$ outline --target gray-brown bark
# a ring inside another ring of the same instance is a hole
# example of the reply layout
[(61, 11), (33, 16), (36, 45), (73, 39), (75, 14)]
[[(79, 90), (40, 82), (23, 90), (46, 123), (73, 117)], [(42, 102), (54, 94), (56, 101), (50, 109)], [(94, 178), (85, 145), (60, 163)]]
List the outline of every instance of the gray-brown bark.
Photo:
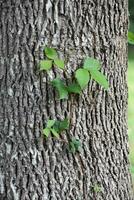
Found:
[[(129, 172), (128, 151), (127, 126), (126, 120), (127, 106), (127, 85), (126, 81), (127, 61), (127, 45), (126, 41), (128, 24), (127, 7), (127, 0), (59, 0), (0, 0), (0, 199), (3, 200), (116, 200), (132, 200), (133, 198), (131, 191), (131, 181)], [(73, 102), (57, 100), (56, 94), (53, 89), (48, 83), (51, 80), (59, 73), (64, 78), (65, 74), (55, 69), (48, 73), (39, 73), (38, 67), (39, 59), (43, 58), (43, 49), (45, 45), (51, 46), (56, 48), (61, 52), (61, 56), (65, 57), (68, 62), (66, 67), (69, 75), (81, 64), (82, 59), (86, 56), (92, 56), (98, 58), (102, 64), (102, 70), (106, 75), (110, 83), (110, 89), (107, 93), (102, 88), (92, 81), (82, 95)], [(63, 134), (63, 138), (67, 141), (69, 137), (74, 136), (80, 139), (82, 144), (82, 149), (80, 154), (73, 155), (67, 151), (65, 144), (60, 141), (49, 138), (48, 141), (42, 137), (42, 132), (43, 124), (50, 118), (55, 119), (59, 118), (62, 119), (66, 115), (71, 116), (72, 126), (70, 131)], [(93, 187), (96, 183), (101, 186), (101, 191), (97, 194), (93, 191)]]

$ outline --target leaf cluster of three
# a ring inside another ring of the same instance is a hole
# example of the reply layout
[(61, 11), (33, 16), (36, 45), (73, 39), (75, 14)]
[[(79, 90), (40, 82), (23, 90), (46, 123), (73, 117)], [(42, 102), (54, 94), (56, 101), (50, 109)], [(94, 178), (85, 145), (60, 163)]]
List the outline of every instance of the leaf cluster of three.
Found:
[[(105, 76), (99, 71), (100, 69), (100, 65), (99, 61), (91, 57), (86, 57), (88, 58), (85, 58), (83, 66), (75, 71), (74, 76), (74, 81), (70, 83), (72, 84), (67, 85), (63, 80), (59, 78), (55, 78), (52, 82), (53, 88), (54, 86), (57, 90), (59, 94), (59, 98), (62, 99), (67, 99), (69, 94), (76, 93), (76, 94), (80, 94), (83, 89), (87, 86), (91, 78), (94, 80), (106, 89), (110, 88), (107, 80)], [(40, 61), (40, 70), (49, 70), (53, 67), (51, 66), (56, 66), (59, 68), (64, 70), (64, 60), (58, 58), (58, 54), (55, 49), (46, 47), (45, 50), (45, 54), (47, 58), (48, 59)]]
[(45, 129), (43, 129), (43, 133), (47, 138), (50, 134), (50, 133), (55, 137), (59, 138), (59, 134), (63, 131), (67, 129), (68, 129), (69, 125), (68, 119), (65, 119), (61, 121), (59, 120), (48, 120), (47, 124)]

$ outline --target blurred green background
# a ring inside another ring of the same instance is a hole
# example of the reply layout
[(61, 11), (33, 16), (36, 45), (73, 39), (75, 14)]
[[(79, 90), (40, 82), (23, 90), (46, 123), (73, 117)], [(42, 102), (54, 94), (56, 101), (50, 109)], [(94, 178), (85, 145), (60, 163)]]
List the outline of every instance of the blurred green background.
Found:
[[(134, 105), (133, 107), (134, 99), (134, 45), (129, 45), (128, 52), (128, 85), (129, 92), (128, 101), (128, 128), (129, 138), (130, 154), (130, 158), (131, 168), (133, 183), (133, 189), (134, 187)], [(133, 32), (134, 34), (134, 0), (129, 0), (129, 10), (130, 18), (129, 31)]]

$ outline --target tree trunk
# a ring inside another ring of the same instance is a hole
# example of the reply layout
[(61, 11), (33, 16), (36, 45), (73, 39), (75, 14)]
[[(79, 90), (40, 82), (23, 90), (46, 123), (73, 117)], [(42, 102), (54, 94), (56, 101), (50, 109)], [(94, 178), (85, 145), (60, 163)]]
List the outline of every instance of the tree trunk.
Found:
[[(127, 0), (100, 0), (96, 1), (90, 0), (47, 0), (0, 0), (0, 146), (0, 199), (3, 200), (132, 200), (131, 181), (129, 172), (128, 151), (127, 122), (127, 82), (126, 78), (127, 66), (127, 35), (128, 21)], [(100, 59), (102, 66), (102, 70), (108, 78), (110, 84), (110, 88), (107, 92), (92, 80), (88, 86), (80, 96), (73, 101), (63, 101), (58, 100), (56, 92), (48, 82), (54, 78), (59, 74), (64, 79), (69, 77), (82, 64), (82, 60), (87, 56), (91, 56)], [(43, 72), (39, 72), (38, 66), (39, 60), (43, 58), (43, 50), (46, 45), (57, 49), (62, 57), (67, 60), (67, 74), (61, 71), (54, 69), (47, 73)], [(64, 119), (66, 116), (71, 118), (71, 126), (70, 130), (61, 135), (62, 140), (53, 139), (52, 137), (46, 138), (42, 136), (43, 125), (50, 119)], [(82, 145), (80, 153), (73, 154), (68, 151), (67, 145), (61, 140), (67, 141), (73, 136), (79, 139)]]

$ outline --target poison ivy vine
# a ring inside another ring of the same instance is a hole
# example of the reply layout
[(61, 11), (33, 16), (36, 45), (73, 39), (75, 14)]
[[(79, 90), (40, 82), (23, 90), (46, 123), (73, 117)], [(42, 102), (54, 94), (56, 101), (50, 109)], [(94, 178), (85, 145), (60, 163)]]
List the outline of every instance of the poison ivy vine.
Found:
[[(59, 99), (68, 99), (69, 95), (73, 94), (77, 94), (80, 95), (81, 93), (86, 87), (91, 79), (95, 80), (95, 81), (107, 90), (109, 88), (109, 84), (104, 74), (103, 75), (100, 71), (101, 66), (99, 61), (98, 60), (91, 57), (86, 57), (84, 60), (83, 66), (75, 71), (73, 77), (70, 77), (70, 82), (72, 83), (66, 85), (66, 81), (61, 79), (58, 77), (51, 81), (52, 86), (57, 90), (59, 95)], [(57, 67), (63, 70), (64, 70), (65, 67), (64, 60), (59, 58), (56, 50), (52, 48), (46, 47), (44, 50), (44, 52), (46, 59), (40, 61), (40, 71), (45, 70), (43, 71), (47, 71), (56, 66)], [(43, 128), (43, 133), (46, 137), (53, 136), (57, 138), (59, 138), (61, 133), (64, 131), (69, 129), (69, 123), (68, 119), (65, 119), (60, 121), (58, 120), (48, 120), (48, 121), (44, 130)], [(74, 153), (79, 151), (81, 146), (81, 144), (79, 140), (75, 138), (70, 139), (70, 140), (68, 145), (71, 152)]]

